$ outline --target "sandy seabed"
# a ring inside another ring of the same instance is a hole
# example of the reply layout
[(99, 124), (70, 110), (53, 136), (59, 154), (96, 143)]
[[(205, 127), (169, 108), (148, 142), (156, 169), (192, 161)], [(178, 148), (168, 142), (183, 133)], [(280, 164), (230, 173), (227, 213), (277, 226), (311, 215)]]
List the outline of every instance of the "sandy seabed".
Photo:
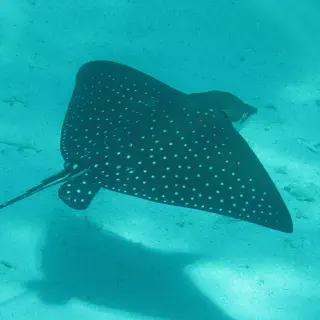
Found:
[(319, 2), (310, 0), (289, 1), (261, 0), (227, 1), (223, 0), (173, 1), (99, 0), (85, 1), (2, 0), (0, 6), (0, 163), (1, 202), (11, 198), (62, 168), (63, 164), (59, 149), (60, 131), (78, 68), (85, 62), (98, 59), (118, 61), (143, 71), (186, 93), (216, 89), (231, 92), (260, 109), (240, 131), (260, 158), (278, 187), (293, 217), (294, 233), (289, 235), (219, 216), (211, 216), (201, 212), (157, 204), (107, 191), (100, 192), (88, 210), (79, 213), (65, 206), (58, 198), (56, 189), (52, 188), (3, 210), (0, 216), (0, 320), (66, 319), (115, 320), (141, 319), (194, 320), (317, 320), (320, 313), (320, 249), (317, 244), (320, 238), (320, 89)]

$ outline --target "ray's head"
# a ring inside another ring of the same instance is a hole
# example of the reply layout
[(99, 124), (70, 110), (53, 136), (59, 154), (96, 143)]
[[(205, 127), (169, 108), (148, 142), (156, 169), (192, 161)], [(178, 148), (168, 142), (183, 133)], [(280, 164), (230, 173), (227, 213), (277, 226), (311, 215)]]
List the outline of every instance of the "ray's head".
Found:
[(207, 91), (209, 92), (197, 93), (188, 94), (191, 102), (200, 105), (204, 108), (212, 108), (216, 110), (219, 110), (225, 114), (228, 119), (232, 122), (238, 122), (242, 123), (249, 118), (249, 117), (257, 112), (257, 108), (245, 103), (240, 99), (234, 95), (230, 93), (221, 91)]

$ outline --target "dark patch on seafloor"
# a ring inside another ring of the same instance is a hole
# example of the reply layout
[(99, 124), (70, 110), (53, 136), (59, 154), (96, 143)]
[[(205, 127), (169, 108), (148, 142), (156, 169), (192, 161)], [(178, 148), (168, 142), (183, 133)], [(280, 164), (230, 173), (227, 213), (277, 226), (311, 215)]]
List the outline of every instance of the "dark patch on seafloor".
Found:
[(42, 264), (43, 280), (30, 281), (26, 286), (30, 289), (37, 292), (40, 299), (46, 303), (56, 305), (63, 305), (71, 299), (78, 299), (87, 303), (103, 307), (147, 316), (172, 320), (235, 320), (227, 315), (195, 286), (184, 271), (186, 267), (200, 259), (196, 255), (180, 253), (168, 253), (148, 248), (141, 244), (132, 242), (112, 233), (106, 232), (92, 227), (85, 218), (78, 218), (70, 216), (65, 216), (50, 226), (42, 251)]

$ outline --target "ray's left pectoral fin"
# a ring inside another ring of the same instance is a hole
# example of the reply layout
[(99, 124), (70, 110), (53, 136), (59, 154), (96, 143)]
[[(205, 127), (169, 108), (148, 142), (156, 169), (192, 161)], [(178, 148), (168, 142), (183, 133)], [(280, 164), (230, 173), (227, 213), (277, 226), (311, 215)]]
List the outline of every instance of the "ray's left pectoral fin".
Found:
[(62, 185), (59, 189), (58, 193), (61, 200), (70, 207), (79, 210), (83, 210), (87, 208), (100, 189), (101, 186), (98, 181), (93, 179), (89, 174), (84, 173), (69, 180)]

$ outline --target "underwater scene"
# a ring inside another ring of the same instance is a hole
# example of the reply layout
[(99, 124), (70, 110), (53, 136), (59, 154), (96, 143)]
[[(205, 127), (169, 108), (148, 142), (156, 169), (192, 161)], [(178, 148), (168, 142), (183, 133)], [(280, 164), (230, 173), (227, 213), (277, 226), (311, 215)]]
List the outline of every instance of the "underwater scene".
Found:
[(320, 198), (320, 23), (318, 17), (320, 5), (317, 1), (233, 0), (164, 1), (130, 0), (55, 1), (41, 0), (1, 0), (0, 8), (0, 320), (62, 319), (77, 320), (318, 320), (320, 312)]

